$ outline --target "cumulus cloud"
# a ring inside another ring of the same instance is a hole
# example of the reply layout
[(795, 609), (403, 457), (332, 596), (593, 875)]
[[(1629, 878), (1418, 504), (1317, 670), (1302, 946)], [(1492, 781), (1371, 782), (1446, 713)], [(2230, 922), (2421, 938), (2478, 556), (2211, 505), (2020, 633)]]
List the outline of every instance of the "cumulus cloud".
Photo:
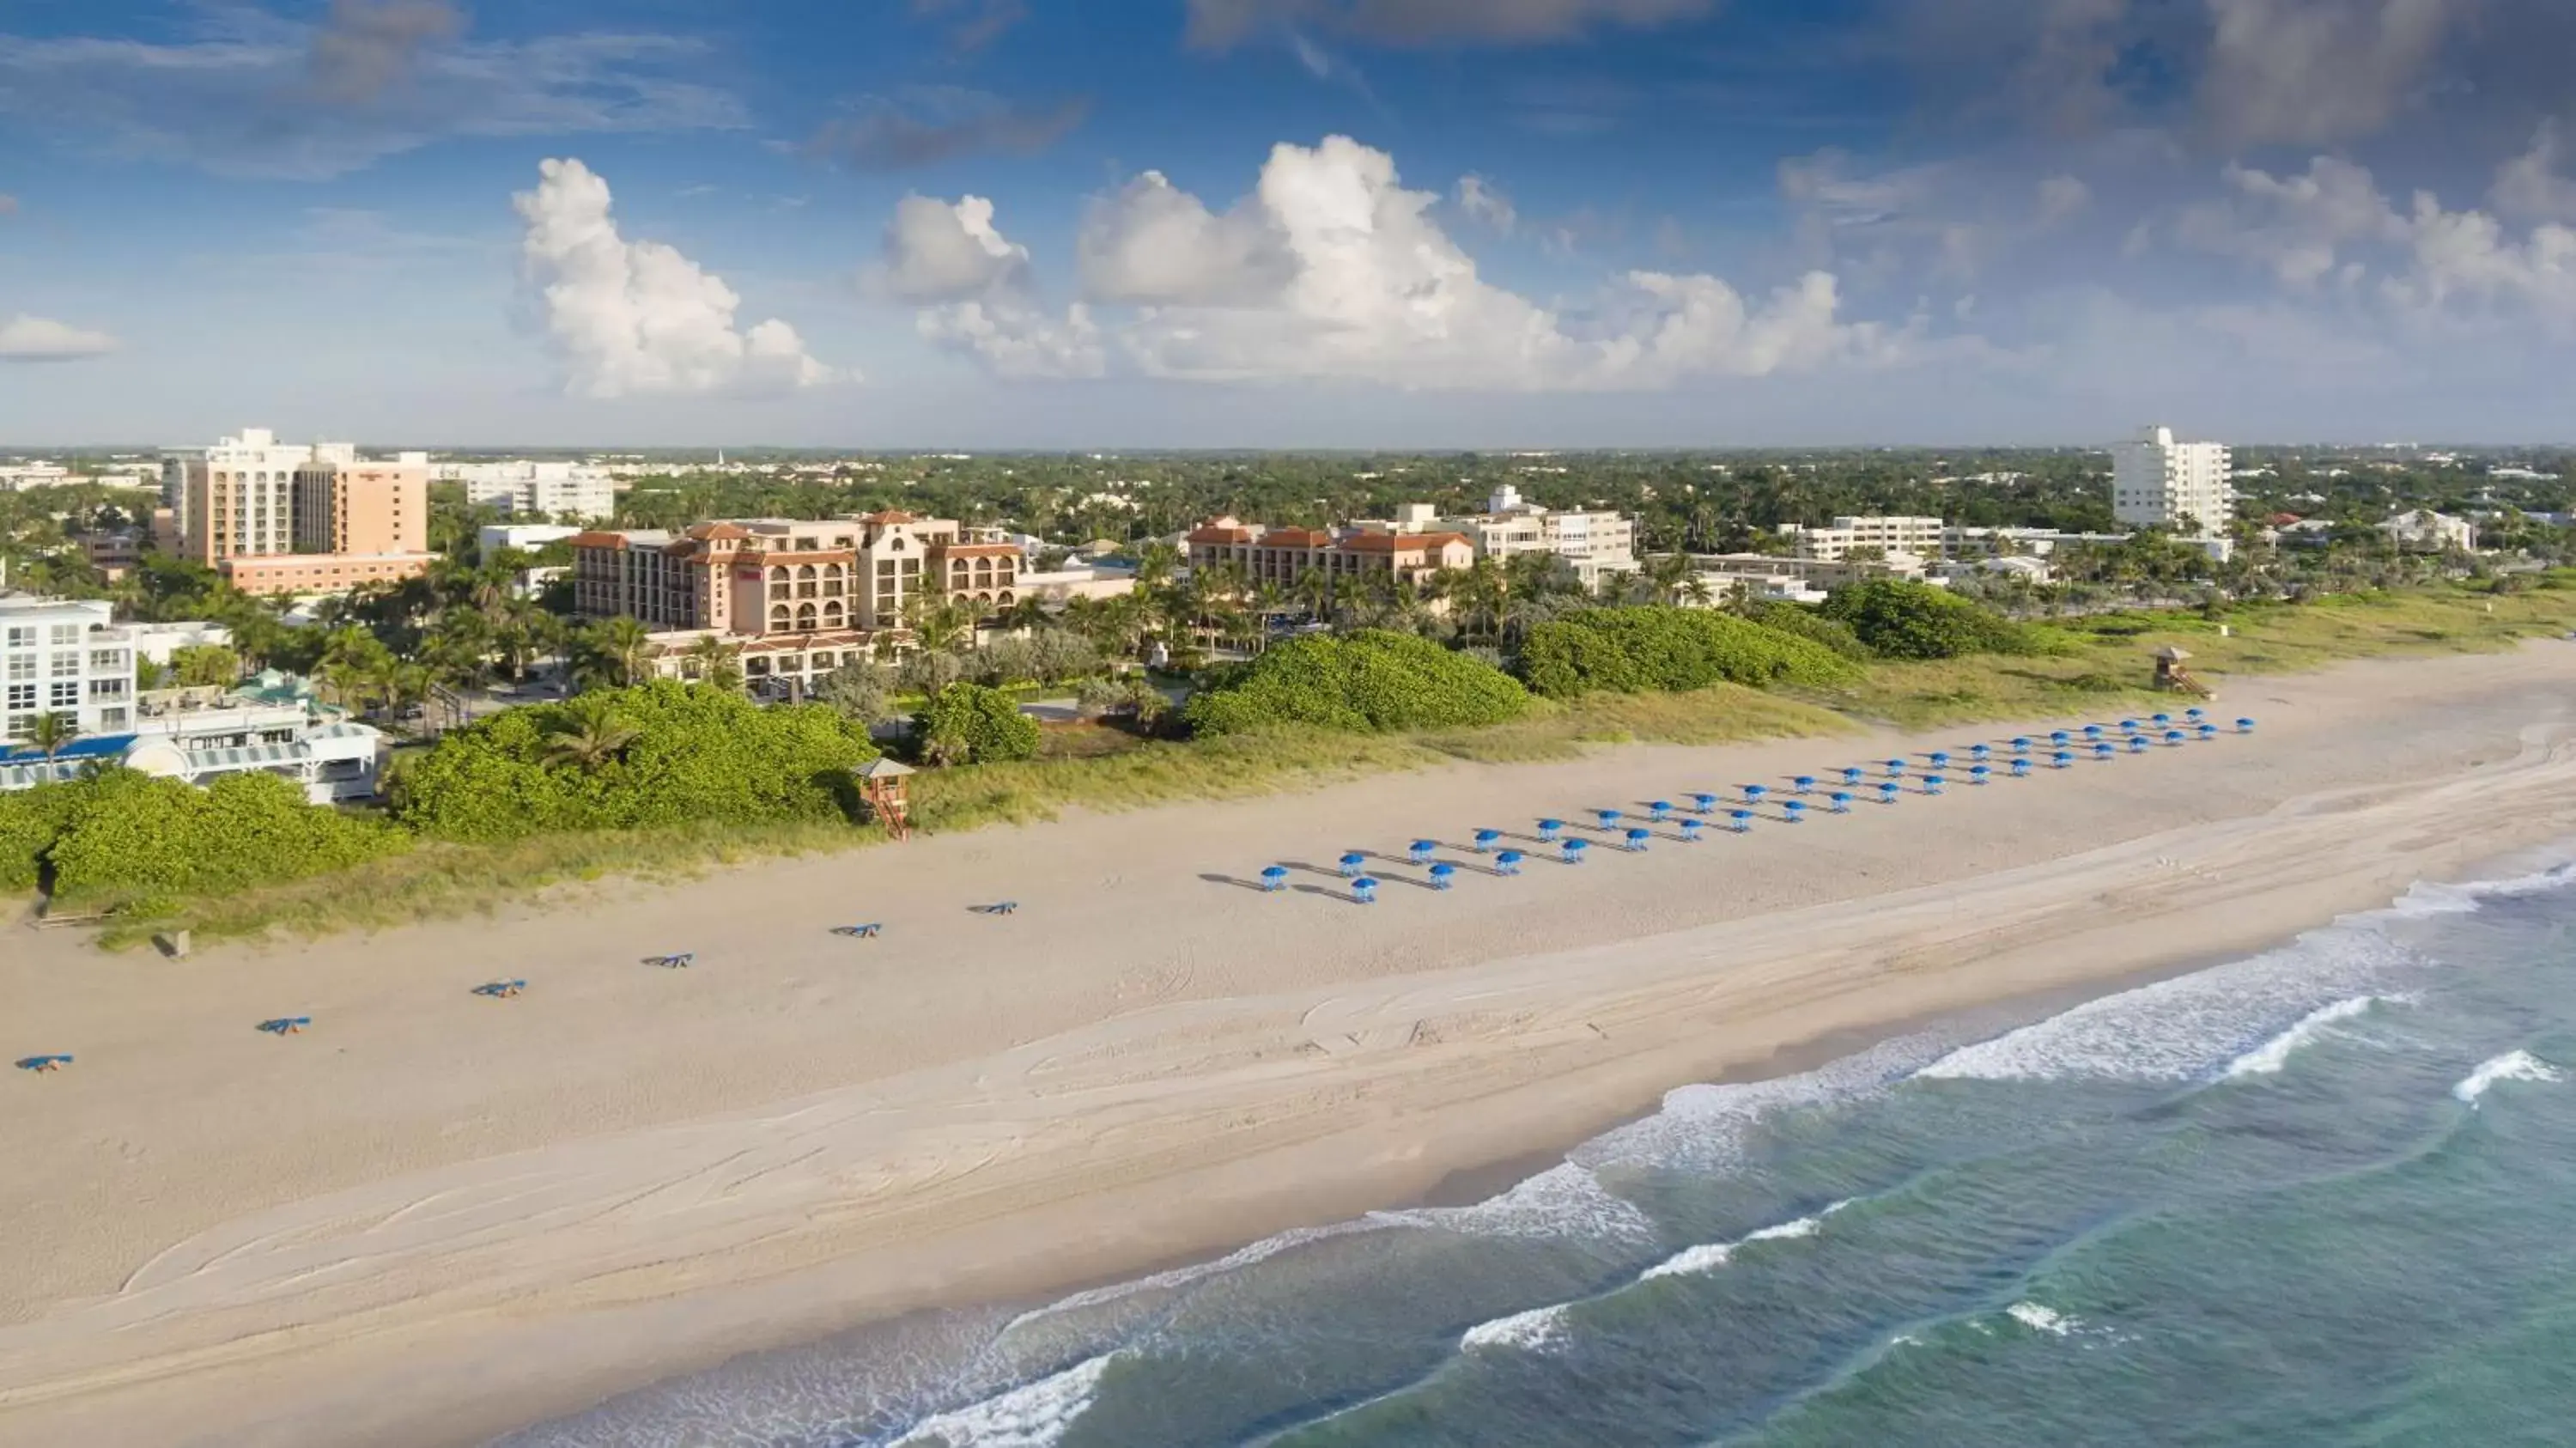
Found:
[(2547, 220), (2576, 220), (2576, 182), (2560, 174), (2561, 138), (2555, 121), (2543, 122), (2529, 149), (2501, 167), (2490, 195), (2501, 214), (2517, 218)]
[(1030, 259), (1025, 248), (1009, 242), (994, 226), (994, 205), (989, 199), (968, 195), (953, 204), (915, 194), (901, 199), (885, 234), (882, 259), (874, 280), (882, 291), (899, 300), (916, 303), (950, 301), (1023, 288)]
[(315, 89), (324, 99), (343, 104), (365, 104), (409, 80), (420, 52), (429, 44), (458, 37), (466, 27), (463, 13), (447, 0), (333, 0), (325, 23), (313, 33), (308, 62)]
[(2092, 191), (2087, 183), (2072, 175), (2058, 174), (2043, 178), (2038, 186), (2036, 213), (2038, 224), (2044, 227), (2056, 226), (2082, 212), (2092, 201)]
[(1072, 304), (1060, 320), (1030, 301), (1005, 297), (991, 300), (969, 300), (921, 310), (916, 328), (927, 341), (969, 353), (997, 376), (1018, 379), (1087, 378), (1102, 376), (1108, 366), (1099, 330), (1086, 306)]
[(2208, 119), (2229, 145), (2324, 144), (2375, 133), (2385, 127), (2406, 101), (2459, 18), (2457, 0), (2209, 0), (2216, 30), (2200, 93)]
[(1148, 375), (1205, 380), (1340, 379), (1422, 390), (1596, 390), (1666, 386), (1693, 375), (1757, 376), (1838, 362), (1890, 360), (1903, 338), (1840, 320), (1836, 280), (1817, 273), (1755, 304), (1719, 278), (1635, 271), (1609, 279), (1585, 307), (1561, 311), (1492, 284), (1432, 216), (1440, 196), (1402, 187), (1390, 156), (1344, 136), (1314, 146), (1276, 146), (1251, 196), (1221, 215), (1152, 174), (1096, 204), (1085, 225), (1084, 278), (1091, 301), (1143, 303), (1113, 334), (1126, 359)]
[(612, 215), (609, 185), (575, 158), (542, 161), (538, 187), (513, 198), (525, 226), (522, 262), (539, 294), (545, 328), (566, 369), (567, 391), (600, 400), (654, 394), (763, 393), (810, 387), (833, 379), (834, 373), (811, 358), (793, 327), (775, 318), (738, 331), (734, 317), (740, 299), (725, 283), (667, 244), (623, 239)]
[(2281, 176), (2231, 163), (2222, 174), (2231, 197), (2194, 206), (2184, 213), (2178, 229), (2181, 241), (2207, 251), (2247, 259), (2268, 268), (2283, 285), (2305, 289), (2335, 275), (2359, 276), (2343, 269), (2344, 249), (2356, 243), (2396, 244), (2405, 238), (2405, 223), (2388, 204), (2368, 169), (2337, 157), (2319, 156), (2303, 174)]
[(1518, 222), (1516, 209), (1507, 195), (1483, 177), (1472, 173), (1460, 178), (1455, 189), (1455, 201), (1460, 213), (1507, 236), (1515, 230)]
[(96, 357), (117, 351), (121, 345), (115, 337), (105, 332), (78, 328), (56, 320), (21, 314), (0, 322), (0, 362), (62, 362)]
[(1036, 108), (1022, 107), (990, 93), (958, 87), (913, 87), (892, 96), (872, 96), (858, 103), (853, 114), (828, 121), (807, 144), (810, 152), (860, 170), (899, 170), (929, 165), (961, 156), (993, 152), (1029, 155), (1048, 149), (1082, 123), (1089, 113), (1090, 101), (1078, 98)]
[[(433, 10), (398, 4), (340, 8), (320, 27), (245, 6), (189, 7), (196, 29), (173, 42), (71, 35), (0, 35), (0, 118), (119, 157), (190, 164), (227, 176), (326, 180), (448, 137), (504, 138), (741, 128), (748, 120), (737, 100), (686, 75), (704, 54), (698, 42), (664, 36), (601, 33), (542, 36), (523, 40), (439, 42)], [(366, 102), (362, 105), (315, 105), (317, 87)], [(336, 18), (349, 13), (365, 17), (353, 26)]]
[(1385, 44), (1418, 45), (1453, 43), (1525, 44), (1565, 39), (1600, 26), (1647, 28), (1705, 15), (1714, 8), (1715, 0), (1189, 0), (1188, 42), (1196, 47), (1223, 50), (1261, 33), (1286, 27), (1314, 26)]

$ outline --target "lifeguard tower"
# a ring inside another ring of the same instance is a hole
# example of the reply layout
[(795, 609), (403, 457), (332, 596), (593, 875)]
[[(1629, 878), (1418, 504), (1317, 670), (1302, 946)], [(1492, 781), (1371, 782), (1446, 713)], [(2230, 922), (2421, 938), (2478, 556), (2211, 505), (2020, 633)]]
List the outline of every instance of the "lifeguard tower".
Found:
[(2158, 691), (2181, 693), (2204, 699), (2215, 699), (2214, 691), (2197, 680), (2184, 665), (2193, 655), (2177, 646), (2167, 645), (2155, 651), (2155, 687)]
[(881, 756), (853, 771), (872, 817), (884, 826), (891, 838), (900, 841), (908, 839), (910, 832), (906, 778), (917, 771), (892, 759)]

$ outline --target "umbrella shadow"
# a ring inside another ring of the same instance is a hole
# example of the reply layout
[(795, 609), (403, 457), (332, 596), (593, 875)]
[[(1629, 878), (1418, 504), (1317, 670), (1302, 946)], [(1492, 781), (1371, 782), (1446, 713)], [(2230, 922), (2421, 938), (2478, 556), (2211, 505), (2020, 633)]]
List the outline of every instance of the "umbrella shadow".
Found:
[(1198, 878), (1209, 883), (1230, 886), (1259, 893), (1272, 893), (1258, 882), (1219, 873), (1203, 873)]
[(1304, 894), (1347, 904), (1357, 905), (1365, 903), (1354, 892), (1330, 890), (1320, 886), (1302, 884), (1293, 887), (1295, 893)]

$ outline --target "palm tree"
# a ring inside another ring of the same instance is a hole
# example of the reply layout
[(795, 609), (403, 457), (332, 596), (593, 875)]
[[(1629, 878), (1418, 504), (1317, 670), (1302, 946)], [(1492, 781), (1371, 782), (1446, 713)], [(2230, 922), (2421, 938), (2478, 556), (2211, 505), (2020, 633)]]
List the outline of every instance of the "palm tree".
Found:
[(619, 758), (642, 735), (640, 730), (623, 719), (603, 699), (593, 698), (569, 702), (546, 726), (545, 754), (551, 761), (570, 765), (588, 774)]
[(652, 659), (660, 652), (644, 625), (632, 617), (620, 616), (597, 621), (583, 631), (577, 645), (581, 658), (575, 669), (587, 687), (633, 687), (648, 673)]
[(1679, 604), (1685, 593), (1686, 587), (1696, 574), (1696, 566), (1687, 554), (1675, 552), (1655, 556), (1648, 561), (1645, 570), (1646, 579), (1653, 586), (1657, 598), (1666, 605)]
[(714, 635), (698, 638), (682, 654), (697, 679), (717, 689), (729, 692), (739, 690), (743, 683), (743, 671), (738, 661), (742, 648)]
[(32, 717), (19, 731), (19, 740), (40, 752), (47, 766), (46, 774), (50, 778), (54, 772), (52, 767), (58, 755), (73, 742), (79, 733), (76, 717), (66, 713), (44, 713)]

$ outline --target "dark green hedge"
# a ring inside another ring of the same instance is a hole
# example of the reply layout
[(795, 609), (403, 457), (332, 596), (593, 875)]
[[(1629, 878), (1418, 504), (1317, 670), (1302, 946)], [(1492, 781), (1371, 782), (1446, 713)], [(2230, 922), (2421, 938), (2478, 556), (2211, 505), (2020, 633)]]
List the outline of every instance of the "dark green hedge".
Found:
[(341, 870), (409, 847), (409, 838), (389, 826), (307, 803), (298, 785), (261, 773), (226, 776), (203, 789), (118, 768), (0, 798), (0, 884), (21, 890), (36, 885), (43, 862), (52, 863), (56, 898), (71, 902), (244, 888)]
[(1661, 606), (1590, 609), (1533, 628), (1521, 652), (1521, 673), (1533, 692), (1564, 699), (1590, 692), (1685, 692), (1727, 683), (1756, 687), (1790, 684), (1825, 686), (1847, 681), (1857, 676), (1858, 668), (1823, 645), (1725, 613)]
[(1864, 663), (1877, 656), (1847, 624), (1838, 619), (1826, 617), (1814, 607), (1783, 601), (1767, 601), (1754, 604), (1744, 615), (1758, 624), (1820, 644), (1846, 659)]
[(1503, 722), (1524, 713), (1529, 699), (1519, 683), (1493, 667), (1415, 636), (1364, 630), (1341, 637), (1317, 636), (1294, 640), (1269, 649), (1253, 662), (1225, 669), (1189, 701), (1184, 715), (1194, 733), (1225, 734), (1278, 724), (1298, 724), (1352, 733), (1483, 725)]
[(913, 721), (919, 747), (925, 760), (945, 765), (1003, 762), (1035, 758), (1042, 734), (1035, 720), (1022, 713), (1015, 698), (1002, 690), (969, 683), (952, 684), (930, 699)]
[(1845, 623), (1868, 648), (1889, 659), (1938, 660), (1977, 654), (2026, 654), (2046, 651), (2041, 637), (1983, 606), (1931, 585), (1895, 579), (1879, 579), (1834, 590), (1822, 608), (1826, 617)]
[[(831, 708), (820, 705), (759, 707), (737, 693), (658, 680), (635, 688), (591, 691), (572, 703), (509, 710), (448, 736), (426, 754), (397, 768), (389, 787), (396, 819), (423, 834), (450, 840), (497, 841), (556, 831), (627, 829), (712, 822), (734, 824), (851, 817), (855, 809), (847, 771), (879, 754), (862, 729)], [(554, 736), (587, 709), (603, 709), (635, 735), (615, 757), (590, 768), (557, 757)]]

